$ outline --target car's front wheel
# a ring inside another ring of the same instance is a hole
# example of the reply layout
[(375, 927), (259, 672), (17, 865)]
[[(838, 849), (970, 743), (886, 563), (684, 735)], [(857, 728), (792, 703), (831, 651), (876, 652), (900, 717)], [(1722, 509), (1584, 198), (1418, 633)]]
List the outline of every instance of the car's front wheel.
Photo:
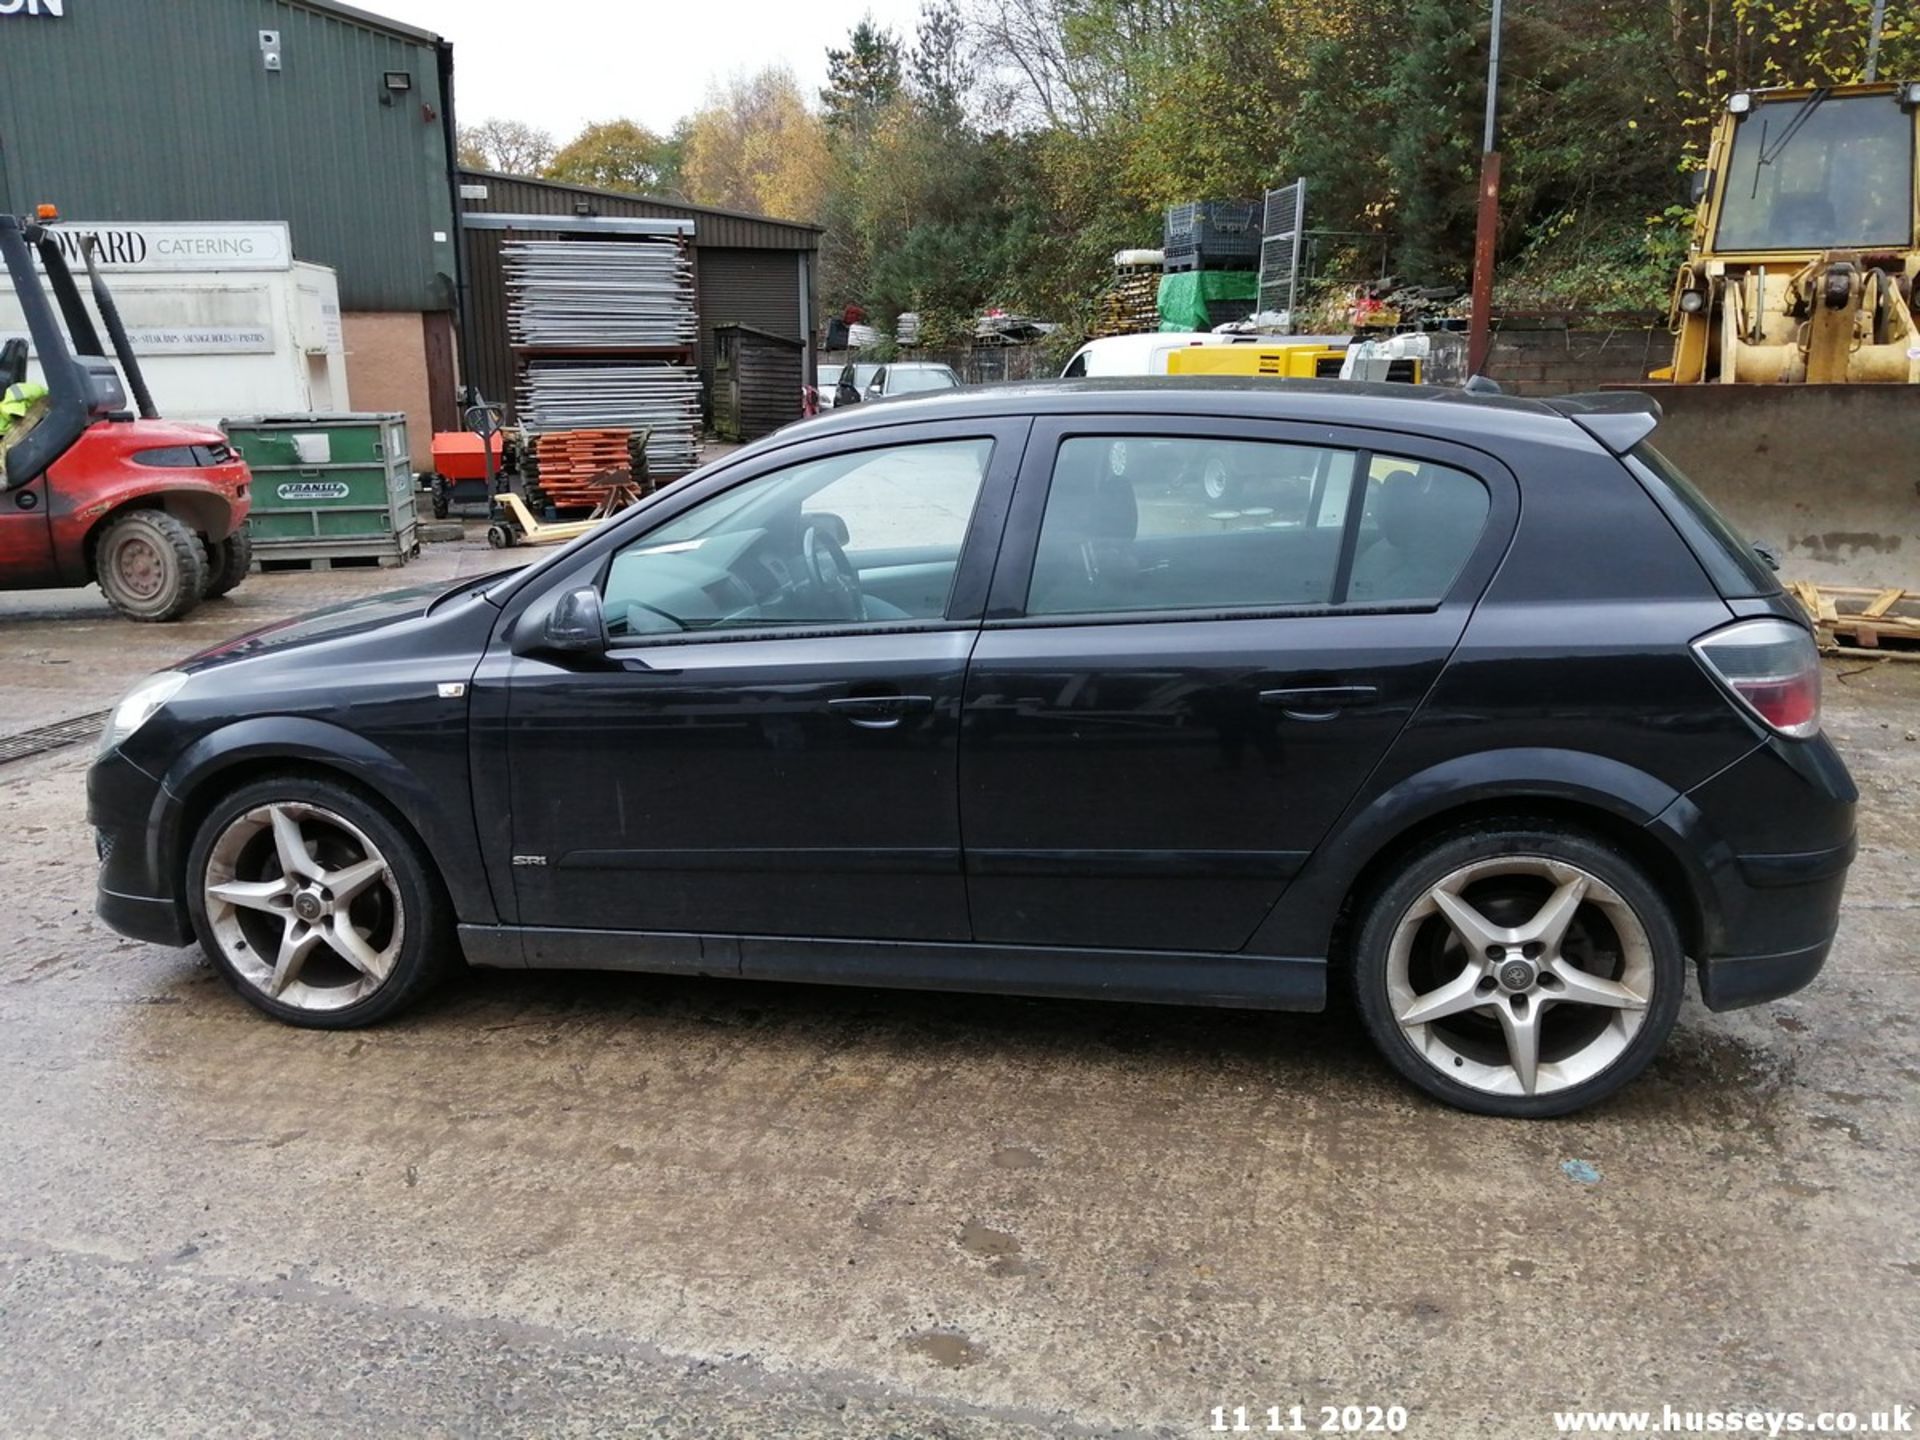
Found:
[(1445, 836), (1406, 861), (1375, 895), (1360, 927), (1352, 964), (1358, 1005), (1369, 1033), (1391, 1064), (1415, 1085), (1460, 1108), (1500, 1116), (1537, 1117), (1570, 1113), (1613, 1093), (1644, 1069), (1672, 1029), (1683, 993), (1683, 947), (1669, 905), (1633, 861), (1592, 836), (1555, 826), (1514, 823)]
[(383, 1020), (420, 996), (439, 978), (453, 956), (447, 903), (423, 849), (380, 807), (347, 786), (300, 775), (246, 785), (212, 809), (197, 834), (188, 858), (189, 910), (203, 950), (246, 1000), (277, 1019), (312, 1028), (350, 1028)]

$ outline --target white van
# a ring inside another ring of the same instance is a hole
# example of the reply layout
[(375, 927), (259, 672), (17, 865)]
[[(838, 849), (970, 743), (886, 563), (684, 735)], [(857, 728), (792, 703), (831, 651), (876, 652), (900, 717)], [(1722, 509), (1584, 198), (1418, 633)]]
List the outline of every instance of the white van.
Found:
[(1068, 362), (1060, 377), (1065, 379), (1122, 376), (1164, 375), (1169, 373), (1167, 358), (1174, 350), (1197, 346), (1254, 342), (1272, 337), (1194, 332), (1150, 332), (1096, 339), (1081, 347)]

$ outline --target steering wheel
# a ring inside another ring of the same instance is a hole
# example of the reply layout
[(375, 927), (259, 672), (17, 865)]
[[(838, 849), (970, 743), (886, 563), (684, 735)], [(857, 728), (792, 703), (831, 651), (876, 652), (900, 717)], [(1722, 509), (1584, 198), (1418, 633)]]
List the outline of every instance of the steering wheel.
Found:
[(815, 588), (827, 602), (833, 618), (860, 619), (864, 612), (858, 573), (851, 564), (838, 540), (822, 525), (810, 524), (801, 536), (801, 553), (809, 576)]

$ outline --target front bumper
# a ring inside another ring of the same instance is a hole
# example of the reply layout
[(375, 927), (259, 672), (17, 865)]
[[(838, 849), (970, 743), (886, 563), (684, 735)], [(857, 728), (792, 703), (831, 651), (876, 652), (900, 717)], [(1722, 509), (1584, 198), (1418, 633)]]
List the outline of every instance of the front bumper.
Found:
[(96, 913), (116, 932), (138, 940), (177, 947), (191, 943), (194, 937), (186, 909), (171, 876), (164, 874), (159, 820), (162, 785), (115, 750), (98, 758), (87, 775), (88, 818), (93, 827), (100, 867), (96, 890)]

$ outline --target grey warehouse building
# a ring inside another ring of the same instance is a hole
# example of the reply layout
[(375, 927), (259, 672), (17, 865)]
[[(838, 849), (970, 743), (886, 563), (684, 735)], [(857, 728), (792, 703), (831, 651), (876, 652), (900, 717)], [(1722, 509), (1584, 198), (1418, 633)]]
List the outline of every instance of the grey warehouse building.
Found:
[(297, 257), (337, 271), (349, 386), (357, 408), (405, 410), (415, 434), (456, 417), (454, 196), (449, 164), (451, 47), (436, 35), (324, 0), (65, 0), (56, 13), (45, 4), (0, 15), (0, 210), (22, 213), (51, 202), (72, 222), (285, 221)]
[(711, 369), (713, 326), (739, 322), (803, 342), (811, 374), (812, 269), (818, 229), (671, 201), (458, 170), (454, 126), (454, 47), (448, 39), (332, 0), (36, 0), (0, 10), (0, 210), (22, 213), (51, 202), (73, 223), (285, 221), (296, 256), (337, 272), (349, 387), (355, 409), (405, 410), (420, 455), (429, 430), (458, 428), (462, 362), (487, 398), (511, 402), (512, 358), (506, 343), (496, 230), (463, 232), (461, 211), (683, 218), (692, 221), (702, 368)]

